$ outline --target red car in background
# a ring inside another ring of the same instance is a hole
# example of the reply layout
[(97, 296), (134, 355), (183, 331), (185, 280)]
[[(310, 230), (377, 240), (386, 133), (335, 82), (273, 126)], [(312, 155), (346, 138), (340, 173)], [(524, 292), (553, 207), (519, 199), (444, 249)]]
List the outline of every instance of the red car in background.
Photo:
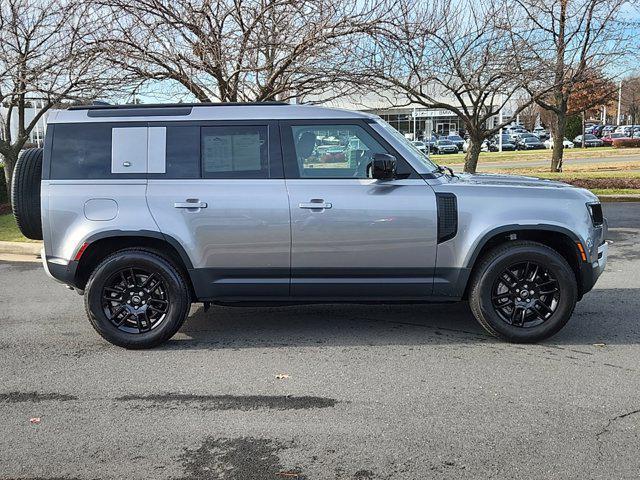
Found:
[(614, 139), (627, 138), (629, 137), (623, 133), (609, 133), (609, 134), (602, 137), (601, 138), (605, 146), (612, 146), (613, 142)]

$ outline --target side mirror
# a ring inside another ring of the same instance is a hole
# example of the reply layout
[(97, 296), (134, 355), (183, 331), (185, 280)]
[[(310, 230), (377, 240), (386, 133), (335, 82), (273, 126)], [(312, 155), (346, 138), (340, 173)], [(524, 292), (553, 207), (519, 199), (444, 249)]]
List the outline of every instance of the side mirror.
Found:
[(368, 171), (370, 178), (381, 180), (393, 180), (396, 176), (397, 159), (393, 155), (377, 153), (378, 154), (374, 154), (372, 162), (368, 165)]

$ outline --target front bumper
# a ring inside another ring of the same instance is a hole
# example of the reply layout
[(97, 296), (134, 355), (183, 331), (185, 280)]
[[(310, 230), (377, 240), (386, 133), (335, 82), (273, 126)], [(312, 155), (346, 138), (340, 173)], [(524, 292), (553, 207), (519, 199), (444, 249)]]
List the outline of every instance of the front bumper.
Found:
[(597, 250), (597, 258), (591, 262), (582, 264), (581, 273), (581, 288), (580, 297), (591, 290), (599, 277), (603, 272), (606, 266), (608, 255), (608, 244), (606, 241), (600, 245)]

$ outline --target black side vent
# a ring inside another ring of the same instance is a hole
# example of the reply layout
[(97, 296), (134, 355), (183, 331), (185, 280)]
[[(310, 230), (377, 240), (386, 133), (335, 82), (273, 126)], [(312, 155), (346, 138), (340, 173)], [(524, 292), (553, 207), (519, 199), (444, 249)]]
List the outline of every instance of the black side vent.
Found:
[(457, 234), (458, 222), (457, 200), (455, 195), (451, 193), (436, 193), (438, 217), (438, 243), (441, 243), (452, 238)]
[(603, 214), (602, 207), (600, 203), (593, 203), (588, 205), (590, 210), (590, 212), (594, 226), (601, 226), (603, 223)]

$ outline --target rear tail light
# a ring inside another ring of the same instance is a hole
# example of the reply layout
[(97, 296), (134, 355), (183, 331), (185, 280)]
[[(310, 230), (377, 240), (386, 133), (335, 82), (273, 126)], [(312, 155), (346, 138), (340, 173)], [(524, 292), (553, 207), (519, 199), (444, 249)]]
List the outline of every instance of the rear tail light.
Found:
[(88, 242), (84, 242), (77, 252), (74, 258), (74, 261), (79, 261), (89, 244)]

